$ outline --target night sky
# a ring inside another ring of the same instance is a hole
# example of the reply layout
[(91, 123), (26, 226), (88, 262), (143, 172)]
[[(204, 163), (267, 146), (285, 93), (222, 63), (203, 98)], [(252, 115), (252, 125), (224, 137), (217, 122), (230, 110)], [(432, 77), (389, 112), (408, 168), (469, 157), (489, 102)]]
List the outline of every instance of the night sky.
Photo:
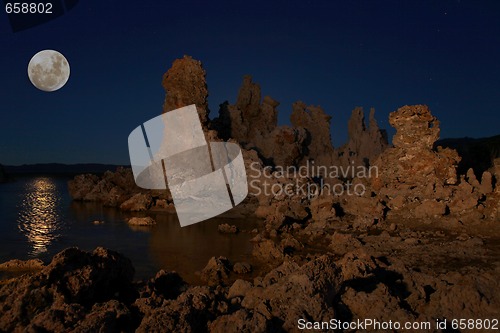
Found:
[[(280, 124), (288, 124), (292, 102), (301, 100), (308, 104), (321, 105), (332, 118), (332, 140), (336, 147), (347, 141), (347, 123), (353, 107), (375, 108), (380, 127), (389, 129), (388, 114), (404, 104), (427, 104), (441, 122), (441, 137), (485, 137), (500, 134), (500, 1), (273, 1), (269, 3), (253, 1), (170, 1), (84, 0), (65, 15), (40, 26), (16, 33), (12, 31), (5, 13), (0, 14), (0, 124), (0, 163), (10, 165), (29, 163), (100, 163), (129, 164), (127, 138), (135, 127), (161, 113), (164, 95), (160, 80), (173, 61), (187, 53), (202, 62), (207, 73), (211, 118), (217, 116), (219, 104), (226, 100), (234, 104), (243, 75), (250, 74), (261, 86), (263, 95), (269, 95), (280, 102)], [(27, 65), (33, 55), (42, 49), (54, 49), (65, 55), (71, 66), (71, 76), (66, 86), (53, 93), (38, 91), (27, 78)]]

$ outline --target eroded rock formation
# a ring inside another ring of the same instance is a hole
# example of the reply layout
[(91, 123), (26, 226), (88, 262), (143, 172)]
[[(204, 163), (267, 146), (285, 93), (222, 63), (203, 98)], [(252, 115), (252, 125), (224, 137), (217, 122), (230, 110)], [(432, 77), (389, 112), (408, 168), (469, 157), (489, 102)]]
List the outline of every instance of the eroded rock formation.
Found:
[(494, 178), (490, 172), (484, 172), (480, 182), (470, 168), (466, 175), (458, 176), (456, 171), (460, 158), (456, 151), (448, 148), (437, 147), (437, 151), (432, 148), (439, 137), (439, 122), (425, 105), (414, 106), (405, 106), (390, 114), (389, 122), (397, 131), (393, 139), (394, 147), (388, 149), (380, 155), (375, 164), (378, 169), (378, 176), (372, 180), (373, 189), (386, 203), (388, 208), (393, 212), (401, 210), (402, 215), (411, 216), (419, 218), (437, 218), (447, 215), (455, 216), (461, 222), (476, 222), (482, 219), (498, 219), (497, 210), (489, 199), (485, 201), (486, 196), (492, 196)]
[[(253, 82), (250, 76), (245, 76), (235, 104), (223, 103), (220, 107), (219, 116), (211, 122), (208, 117), (208, 92), (204, 70), (200, 62), (187, 56), (175, 61), (162, 80), (166, 93), (164, 112), (194, 103), (197, 107), (207, 141), (227, 140), (237, 142), (242, 148), (249, 184), (249, 197), (244, 203), (248, 213), (266, 219), (266, 228), (270, 230), (295, 223), (302, 225), (308, 218), (321, 223), (305, 227), (314, 234), (324, 222), (347, 215), (356, 217), (355, 225), (369, 225), (395, 214), (425, 219), (452, 216), (463, 222), (498, 218), (498, 206), (495, 200), (498, 190), (498, 176), (493, 168), (479, 176), (472, 171), (458, 177), (456, 169), (460, 158), (455, 150), (434, 146), (439, 136), (439, 122), (425, 105), (405, 106), (390, 114), (389, 122), (397, 131), (393, 139), (394, 147), (388, 148), (386, 132), (378, 127), (372, 108), (367, 125), (362, 108), (354, 109), (348, 124), (349, 142), (334, 150), (330, 135), (330, 117), (320, 107), (307, 105), (300, 101), (293, 104), (290, 126), (278, 126), (278, 102), (269, 96), (262, 97), (260, 86)], [(152, 191), (137, 189), (129, 170), (120, 169), (117, 173), (107, 173), (101, 178), (90, 175), (77, 176), (70, 184), (70, 192), (75, 200), (98, 201), (130, 211), (142, 211), (154, 209), (174, 211), (172, 199), (168, 191)], [(349, 172), (338, 176), (283, 174), (275, 172), (279, 167), (308, 165), (334, 167), (349, 171), (358, 166), (375, 167), (368, 177), (358, 177)], [(348, 187), (357, 185), (364, 189), (360, 195), (345, 194)], [(337, 189), (324, 194), (318, 184)], [(278, 190), (287, 186), (287, 193)]]
[(106, 171), (102, 177), (90, 174), (78, 175), (72, 180), (68, 182), (69, 193), (74, 200), (80, 201), (101, 202), (104, 206), (119, 207), (125, 211), (143, 211), (153, 209), (160, 209), (171, 210), (173, 207), (172, 198), (169, 192), (165, 191), (150, 191), (142, 189), (136, 186), (131, 169), (125, 168), (118, 168), (116, 172)]
[(251, 76), (245, 76), (237, 98), (236, 104), (232, 105), (227, 102), (221, 105), (218, 118), (214, 120), (214, 127), (218, 129), (220, 135), (225, 139), (233, 138), (247, 149), (254, 149), (259, 153), (259, 157), (268, 165), (284, 167), (302, 165), (312, 160), (319, 164), (331, 165), (333, 156), (333, 147), (331, 143), (330, 128), (330, 117), (319, 106), (308, 106), (301, 101), (294, 103), (291, 118), (292, 127), (288, 126), (278, 126), (277, 121), (279, 102), (266, 95), (261, 102), (261, 93), (260, 86), (252, 81)]
[(167, 112), (187, 105), (195, 104), (198, 110), (199, 116), (203, 126), (207, 125), (209, 112), (208, 105), (208, 91), (206, 81), (206, 73), (202, 66), (201, 62), (196, 60), (189, 56), (184, 56), (183, 58), (175, 60), (169, 70), (164, 74), (162, 83), (166, 93), (166, 95), (163, 107), (163, 112)]
[(374, 161), (388, 146), (387, 131), (379, 129), (375, 116), (375, 108), (370, 110), (368, 126), (365, 123), (364, 110), (358, 107), (354, 109), (348, 123), (349, 142), (335, 150), (335, 154), (334, 163), (345, 168), (355, 166), (363, 166), (367, 167), (373, 165)]
[(330, 126), (331, 116), (327, 115), (321, 107), (317, 106), (308, 106), (304, 103), (300, 101), (293, 104), (293, 110), (290, 119), (294, 128), (303, 128), (306, 132), (307, 136), (304, 155), (298, 164), (301, 165), (305, 165), (307, 161), (313, 161), (317, 165), (331, 165), (333, 162), (333, 148), (330, 131)]
[(405, 106), (390, 114), (389, 122), (397, 131), (393, 138), (393, 147), (381, 154), (374, 164), (378, 169), (378, 177), (373, 180), (374, 189), (382, 194), (394, 198), (400, 195), (407, 200), (411, 200), (416, 197), (420, 199), (442, 199), (449, 195), (444, 186), (457, 184), (456, 167), (460, 159), (456, 151), (449, 149), (438, 149), (437, 153), (433, 148), (433, 144), (439, 137), (439, 122), (431, 113), (427, 106), (422, 105)]
[(277, 126), (277, 120), (278, 113), (277, 107), (280, 103), (266, 95), (261, 103), (261, 93), (260, 86), (252, 81), (251, 76), (245, 76), (237, 98), (236, 104), (232, 105), (226, 102), (220, 106), (219, 117), (214, 120), (213, 125), (218, 131), (221, 137), (226, 140), (231, 139), (235, 140), (246, 149), (254, 149), (267, 164), (274, 165), (295, 165), (303, 158), (305, 143), (307, 134), (304, 128), (292, 128), (288, 126)]

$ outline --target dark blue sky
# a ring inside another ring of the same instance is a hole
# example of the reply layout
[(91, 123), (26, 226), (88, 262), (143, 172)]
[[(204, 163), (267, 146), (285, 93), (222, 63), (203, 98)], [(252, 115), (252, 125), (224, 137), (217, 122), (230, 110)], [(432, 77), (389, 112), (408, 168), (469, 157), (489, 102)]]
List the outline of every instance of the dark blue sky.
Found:
[[(202, 61), (207, 72), (211, 118), (218, 114), (218, 105), (226, 99), (234, 103), (243, 75), (250, 73), (261, 86), (263, 93), (280, 101), (280, 122), (287, 125), (292, 103), (297, 100), (321, 106), (332, 116), (332, 139), (336, 147), (347, 140), (347, 122), (353, 107), (376, 108), (380, 126), (389, 129), (387, 115), (404, 104), (427, 104), (441, 121), (442, 137), (485, 137), (499, 134), (500, 78), (500, 1), (273, 1), (267, 2), (245, 1), (210, 2), (204, 1), (169, 1), (85, 0), (64, 16), (32, 29), (13, 33), (4, 14), (0, 14), (0, 112), (2, 128), (0, 132), (0, 163), (11, 164), (56, 162), (69, 163), (90, 162), (128, 164), (127, 135), (141, 123), (161, 113), (164, 96), (161, 79), (173, 60), (187, 54)], [(54, 49), (64, 54), (71, 64), (71, 77), (66, 86), (54, 93), (45, 93), (33, 87), (27, 77), (27, 64), (33, 55), (42, 49)]]

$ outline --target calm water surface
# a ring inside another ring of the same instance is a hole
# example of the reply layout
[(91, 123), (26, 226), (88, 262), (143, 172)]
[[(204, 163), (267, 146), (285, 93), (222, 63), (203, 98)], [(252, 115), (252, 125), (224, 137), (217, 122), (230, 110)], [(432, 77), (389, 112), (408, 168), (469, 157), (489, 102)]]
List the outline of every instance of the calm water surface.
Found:
[[(237, 224), (240, 229), (252, 230), (258, 221), (216, 218), (181, 229), (175, 214), (153, 213), (148, 215), (157, 220), (157, 225), (150, 227), (131, 227), (124, 221), (132, 216), (142, 216), (124, 213), (114, 208), (108, 208), (92, 203), (72, 202), (67, 189), (67, 182), (70, 178), (49, 176), (21, 177), (14, 182), (0, 185), (0, 263), (14, 258), (21, 259), (39, 258), (47, 262), (56, 253), (67, 247), (76, 246), (85, 250), (91, 250), (98, 246), (103, 246), (122, 253), (131, 259), (136, 270), (136, 278), (150, 277), (161, 268), (178, 271), (188, 282), (197, 283), (195, 272), (201, 270), (212, 256), (226, 256), (233, 262), (251, 260), (251, 244), (248, 240), (252, 237), (249, 233), (240, 233), (236, 235), (221, 234), (216, 230), (219, 223)], [(100, 224), (93, 224), (96, 220), (105, 222)]]

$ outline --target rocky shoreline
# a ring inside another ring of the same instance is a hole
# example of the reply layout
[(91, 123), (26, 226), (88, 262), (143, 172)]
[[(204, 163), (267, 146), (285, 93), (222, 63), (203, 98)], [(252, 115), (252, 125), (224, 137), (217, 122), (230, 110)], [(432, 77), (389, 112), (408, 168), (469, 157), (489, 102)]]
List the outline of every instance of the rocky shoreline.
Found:
[(69, 248), (54, 256), (51, 262), (44, 266), (15, 262), (21, 268), (31, 267), (31, 272), (2, 282), (0, 288), (0, 331), (61, 331), (84, 332), (92, 331), (155, 332), (174, 331), (197, 332), (241, 332), (299, 331), (298, 320), (329, 321), (333, 319), (349, 322), (368, 318), (383, 321), (415, 322), (445, 320), (450, 321), (457, 318), (500, 318), (500, 229), (492, 224), (483, 228), (437, 229), (429, 225), (409, 227), (407, 223), (383, 223), (368, 227), (362, 226), (355, 229), (349, 222), (341, 222), (310, 236), (292, 232), (268, 239), (260, 232), (255, 241), (254, 256), (259, 265), (257, 274), (248, 266), (230, 263), (225, 257), (213, 257), (201, 273), (202, 285), (188, 285), (177, 273), (161, 270), (150, 280), (138, 281), (133, 280), (134, 269), (129, 259), (113, 251), (102, 248), (89, 252)]
[[(172, 331), (195, 332), (298, 332), (300, 319), (310, 322), (328, 322), (333, 319), (345, 322), (369, 319), (381, 321), (450, 323), (455, 319), (500, 319), (500, 159), (494, 155), (479, 178), (471, 168), (464, 174), (456, 173), (460, 157), (454, 149), (433, 147), (439, 136), (439, 122), (426, 105), (404, 106), (390, 114), (389, 122), (396, 130), (392, 146), (388, 145), (386, 132), (378, 127), (372, 109), (366, 126), (362, 109), (356, 108), (348, 125), (350, 138), (346, 145), (334, 149), (330, 139), (330, 117), (319, 107), (298, 102), (293, 105), (290, 126), (277, 126), (277, 101), (268, 96), (261, 98), (260, 87), (245, 76), (236, 104), (223, 103), (215, 120), (209, 118), (205, 72), (199, 61), (186, 57), (175, 61), (162, 80), (166, 93), (164, 112), (195, 103), (208, 141), (232, 140), (242, 147), (249, 185), (249, 197), (232, 212), (237, 218), (258, 217), (263, 220), (253, 232), (253, 262), (231, 262), (225, 257), (212, 257), (201, 272), (199, 285), (187, 284), (178, 273), (163, 270), (147, 281), (135, 281), (131, 261), (115, 252), (100, 247), (89, 253), (71, 247), (56, 255), (50, 263), (19, 277), (3, 281), (0, 288), (0, 331), (118, 331), (157, 332)], [(143, 190), (135, 186), (131, 169), (122, 168), (101, 177), (89, 174), (76, 176), (68, 185), (74, 200), (91, 201), (133, 212), (176, 212), (168, 191)], [(230, 237), (241, 230), (229, 224), (220, 224), (218, 230)], [(139, 225), (151, 225), (155, 222), (148, 217), (128, 222)], [(33, 267), (17, 261), (0, 267)], [(309, 173), (314, 166), (329, 168)]]

